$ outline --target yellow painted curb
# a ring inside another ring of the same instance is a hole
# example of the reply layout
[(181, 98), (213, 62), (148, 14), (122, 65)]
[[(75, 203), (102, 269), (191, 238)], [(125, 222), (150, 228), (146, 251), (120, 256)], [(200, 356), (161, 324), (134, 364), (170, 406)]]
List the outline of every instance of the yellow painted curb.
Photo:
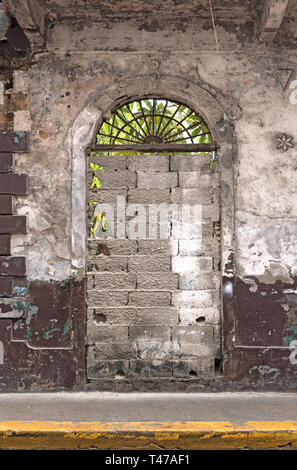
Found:
[(284, 448), (297, 449), (297, 422), (291, 421), (247, 422), (243, 424), (237, 424), (229, 422), (114, 422), (107, 423), (97, 422), (81, 422), (31, 421), (7, 421), (0, 423), (0, 449), (88, 449), (92, 448), (103, 449), (129, 449), (133, 450), (144, 449), (180, 449), (184, 450), (195, 449), (213, 450), (218, 449), (240, 449), (244, 448), (253, 449)]

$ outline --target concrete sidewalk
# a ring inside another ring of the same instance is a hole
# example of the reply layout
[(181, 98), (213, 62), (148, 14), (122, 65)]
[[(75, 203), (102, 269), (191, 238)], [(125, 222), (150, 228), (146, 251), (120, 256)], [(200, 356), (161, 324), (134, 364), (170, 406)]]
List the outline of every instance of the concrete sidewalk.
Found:
[(166, 393), (128, 394), (89, 392), (79, 393), (44, 393), (0, 394), (0, 448), (39, 449), (66, 449), (87, 448), (110, 449), (184, 449), (297, 448), (297, 394), (266, 393), (170, 394)]

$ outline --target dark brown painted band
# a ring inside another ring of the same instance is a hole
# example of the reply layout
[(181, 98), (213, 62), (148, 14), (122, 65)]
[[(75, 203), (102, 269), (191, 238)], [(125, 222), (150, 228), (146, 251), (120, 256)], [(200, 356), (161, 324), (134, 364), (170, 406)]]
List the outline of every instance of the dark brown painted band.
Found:
[(13, 279), (9, 277), (0, 277), (0, 296), (3, 297), (10, 296), (12, 293), (12, 287)]
[(26, 195), (27, 189), (27, 176), (23, 174), (19, 175), (11, 173), (2, 173), (4, 174), (0, 174), (0, 190), (1, 194), (22, 195)]
[(0, 195), (0, 214), (5, 215), (12, 214), (12, 196), (10, 195)]
[(2, 257), (1, 255), (0, 260), (0, 274), (4, 275), (13, 276), (24, 276), (26, 273), (25, 261), (25, 257)]
[(0, 173), (5, 173), (11, 171), (13, 162), (12, 155), (13, 154), (7, 153), (0, 153)]
[[(0, 235), (0, 255), (10, 255), (11, 251), (11, 239), (10, 235)], [(0, 271), (0, 275), (2, 274)]]
[(26, 216), (20, 216), (4, 215), (0, 215), (0, 234), (26, 233)]
[(1, 131), (0, 134), (0, 153), (6, 153), (13, 152), (11, 153), (22, 152), (26, 152), (28, 148), (28, 134), (25, 132), (2, 131)]

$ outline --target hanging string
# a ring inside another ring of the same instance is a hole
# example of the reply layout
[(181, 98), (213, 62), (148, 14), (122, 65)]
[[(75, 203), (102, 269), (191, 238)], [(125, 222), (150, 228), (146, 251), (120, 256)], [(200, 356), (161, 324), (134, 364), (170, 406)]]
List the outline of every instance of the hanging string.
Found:
[(214, 33), (215, 38), (217, 55), (218, 55), (221, 68), (222, 74), (224, 78), (225, 84), (225, 88), (228, 93), (229, 93), (228, 87), (227, 85), (227, 81), (223, 59), (221, 54), (219, 45), (217, 31), (214, 16), (212, 2), (212, 0), (209, 0), (209, 4), (212, 20), (213, 31)]
[[(217, 32), (214, 15), (213, 9), (212, 0), (209, 0), (209, 5), (211, 14), (213, 30), (215, 39), (217, 56), (218, 56), (221, 68), (222, 74), (225, 84), (225, 90), (228, 94), (233, 105), (235, 104), (234, 101), (232, 94), (228, 87), (227, 80), (224, 63), (222, 55), (220, 51), (220, 49)], [(217, 152), (213, 152), (211, 156), (210, 163), (210, 170), (214, 170), (214, 163), (218, 158)]]

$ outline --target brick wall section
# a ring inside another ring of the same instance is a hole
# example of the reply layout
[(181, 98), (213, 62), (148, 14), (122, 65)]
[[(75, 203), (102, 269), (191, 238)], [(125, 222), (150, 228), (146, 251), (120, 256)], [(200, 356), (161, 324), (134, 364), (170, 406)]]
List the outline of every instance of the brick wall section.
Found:
[(27, 182), (26, 175), (18, 175), (13, 173), (13, 153), (18, 152), (27, 152), (28, 148), (28, 138), (26, 132), (0, 131), (0, 318), (14, 318), (18, 317), (22, 314), (14, 308), (15, 298), (10, 300), (13, 295), (15, 287), (26, 283), (25, 277), (26, 273), (25, 261), (25, 257), (11, 257), (11, 235), (18, 233), (26, 233), (26, 216), (13, 216), (13, 195), (26, 195), (27, 187)]
[[(87, 324), (87, 357), (88, 379), (151, 376), (152, 377), (174, 377), (182, 379), (199, 376), (211, 376), (215, 374), (215, 359), (220, 359), (220, 301), (219, 200), (219, 170), (210, 172), (208, 155), (187, 156), (164, 156), (160, 155), (120, 156), (88, 157), (88, 164), (93, 161), (105, 169), (97, 174), (102, 183), (101, 189), (90, 189), (93, 173), (88, 171), (89, 197), (101, 203), (111, 203), (116, 214), (116, 197), (121, 194), (128, 204), (143, 204), (148, 217), (148, 205), (155, 203), (203, 204), (202, 244), (195, 234), (184, 229), (178, 236), (173, 236), (168, 240), (154, 239), (131, 239), (126, 231), (126, 239), (88, 239), (87, 298), (88, 307)], [(88, 207), (88, 219), (92, 216), (94, 208)], [(147, 223), (147, 238), (151, 226)]]

